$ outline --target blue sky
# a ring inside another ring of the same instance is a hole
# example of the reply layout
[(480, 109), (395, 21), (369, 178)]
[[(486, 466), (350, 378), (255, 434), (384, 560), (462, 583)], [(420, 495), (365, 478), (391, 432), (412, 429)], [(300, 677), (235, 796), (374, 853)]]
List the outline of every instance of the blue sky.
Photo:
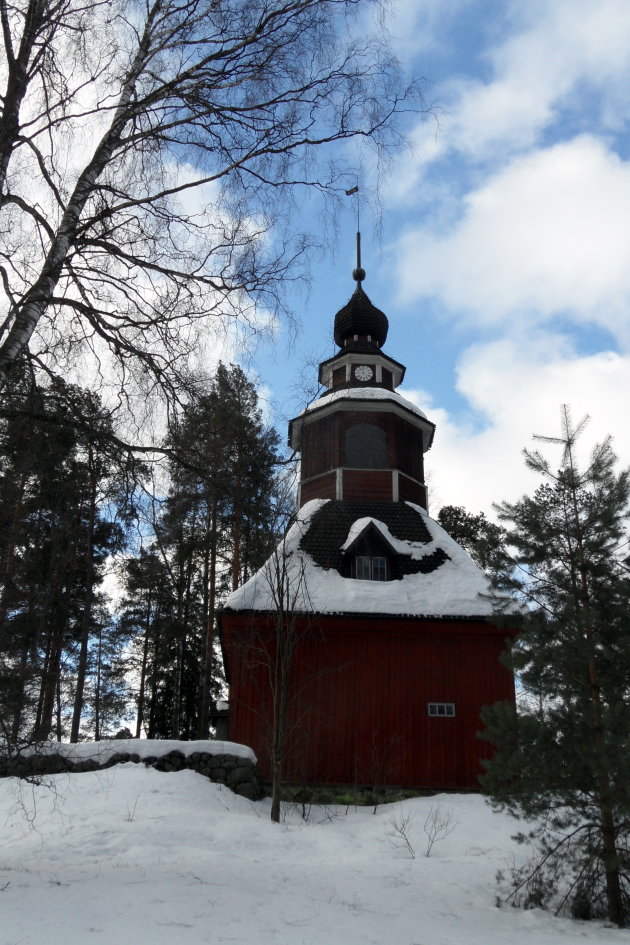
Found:
[[(447, 502), (489, 512), (492, 501), (515, 498), (535, 485), (519, 454), (534, 433), (558, 433), (561, 403), (569, 403), (576, 420), (588, 412), (593, 419), (583, 439), (585, 448), (610, 433), (622, 462), (630, 463), (630, 134), (630, 5), (627, 0), (394, 0), (391, 27), (395, 48), (403, 61), (426, 79), (426, 102), (435, 105), (435, 117), (414, 120), (409, 130), (414, 150), (399, 157), (381, 188), (382, 234), (377, 240), (370, 205), (374, 188), (366, 169), (362, 202), (363, 263), (368, 275), (363, 288), (391, 320), (386, 353), (408, 365), (402, 393), (417, 403), (438, 426), (428, 461), (432, 512)], [(316, 376), (308, 360), (318, 361), (335, 353), (331, 338), (333, 316), (353, 291), (355, 216), (352, 198), (329, 256), (315, 266), (309, 300), (296, 299), (303, 325), (293, 349), (281, 330), (275, 348), (261, 347), (255, 363), (261, 383), (268, 389), (280, 430), (304, 406), (303, 379)]]

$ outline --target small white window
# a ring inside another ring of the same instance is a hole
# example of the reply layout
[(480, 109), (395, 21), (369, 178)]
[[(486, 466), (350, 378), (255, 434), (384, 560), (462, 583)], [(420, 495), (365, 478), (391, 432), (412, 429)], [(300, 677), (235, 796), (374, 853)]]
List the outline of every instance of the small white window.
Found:
[(355, 560), (355, 578), (361, 580), (384, 581), (388, 581), (387, 570), (387, 562), (385, 557), (377, 556), (357, 556)]
[(455, 703), (429, 702), (428, 704), (428, 715), (432, 717), (455, 717)]

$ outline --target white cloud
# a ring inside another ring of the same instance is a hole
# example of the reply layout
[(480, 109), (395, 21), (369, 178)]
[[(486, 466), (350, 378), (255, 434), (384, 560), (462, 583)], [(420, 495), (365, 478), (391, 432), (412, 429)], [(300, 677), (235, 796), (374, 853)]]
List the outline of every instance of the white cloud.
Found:
[(529, 0), (511, 5), (521, 23), (507, 40), (489, 51), (488, 58), (493, 68), (493, 78), (490, 82), (470, 81), (454, 84), (450, 90), (453, 103), (449, 134), (453, 146), (478, 156), (497, 146), (516, 148), (532, 145), (544, 129), (558, 117), (559, 110), (568, 104), (568, 97), (577, 94), (581, 97), (586, 86), (596, 91), (603, 109), (610, 98), (620, 107), (620, 87), (626, 89), (630, 74), (630, 59), (626, 53), (630, 42), (630, 19), (626, 0)]
[[(477, 343), (465, 351), (457, 367), (458, 389), (468, 406), (468, 413), (450, 413), (423, 391), (405, 391), (437, 424), (436, 442), (427, 458), (432, 512), (445, 503), (462, 504), (474, 511), (490, 511), (493, 500), (514, 499), (536, 487), (536, 478), (524, 466), (521, 449), (533, 446), (532, 435), (560, 433), (560, 404), (569, 403), (576, 420), (588, 412), (593, 419), (582, 440), (589, 447), (611, 432), (623, 464), (630, 465), (630, 428), (627, 422), (630, 382), (630, 163), (625, 157), (628, 140), (614, 137), (630, 116), (630, 18), (627, 0), (510, 0), (495, 7), (499, 12), (495, 20), (479, 0), (465, 15), (479, 11), (478, 29), (468, 43), (457, 35), (468, 75), (456, 75), (434, 91), (445, 104), (438, 141), (432, 122), (419, 123), (414, 132), (415, 157), (398, 165), (389, 193), (399, 213), (416, 213), (409, 230), (396, 238), (397, 284), (401, 304), (418, 308), (427, 300), (459, 336), (472, 330)], [(582, 330), (593, 326), (611, 333), (621, 350), (584, 353), (598, 336)], [(484, 32), (488, 42), (480, 52), (474, 45)]]
[(421, 179), (429, 165), (443, 157), (447, 150), (446, 143), (436, 116), (427, 115), (423, 121), (413, 131), (409, 137), (410, 151), (405, 153), (405, 157), (397, 162), (396, 169), (387, 181), (386, 188), (387, 201), (391, 204), (408, 204), (410, 197), (417, 199), (422, 196), (435, 197), (433, 186), (430, 194), (424, 194), (419, 188)]
[[(627, 421), (627, 405), (630, 401), (630, 357), (606, 351), (582, 358), (568, 349), (566, 341), (558, 336), (542, 335), (532, 340), (503, 340), (487, 345), (477, 345), (467, 351), (458, 368), (458, 389), (465, 397), (475, 415), (482, 418), (482, 427), (471, 418), (452, 417), (442, 408), (433, 405), (429, 396), (421, 391), (403, 391), (404, 396), (418, 404), (437, 425), (434, 445), (426, 458), (429, 475), (430, 511), (434, 515), (443, 504), (463, 505), (471, 511), (491, 512), (492, 502), (515, 499), (534, 490), (539, 481), (523, 464), (522, 447), (537, 448), (532, 434), (560, 435), (560, 405), (567, 403), (576, 422), (587, 413), (592, 419), (580, 442), (583, 456), (610, 433), (613, 437), (613, 445), (622, 465), (630, 465), (630, 431)], [(540, 448), (551, 459), (560, 461), (560, 449), (543, 444)]]
[[(439, 147), (430, 146), (428, 126), (421, 122), (411, 136), (417, 147), (413, 156), (403, 158), (395, 176), (394, 199), (400, 197), (401, 181), (409, 181), (410, 193), (426, 167), (451, 150), (476, 160), (493, 163), (539, 143), (542, 135), (569, 113), (575, 126), (611, 130), (621, 128), (630, 115), (630, 103), (627, 93), (630, 76), (630, 22), (627, 0), (514, 0), (505, 8), (510, 17), (508, 35), (484, 50), (482, 55), (489, 67), (489, 78), (485, 80), (464, 75), (448, 80), (435, 90), (435, 96), (441, 102)], [(484, 16), (483, 4), (479, 4), (479, 16)]]
[(595, 322), (616, 334), (622, 343), (630, 343), (628, 312), (630, 308), (630, 215), (630, 166), (589, 135), (517, 159), (466, 197), (462, 216), (445, 234), (436, 236), (428, 227), (414, 229), (402, 238), (398, 249), (400, 294), (405, 303), (423, 296), (433, 296), (462, 317), (472, 317), (476, 325), (493, 326), (521, 314), (532, 324), (567, 314), (578, 322)]

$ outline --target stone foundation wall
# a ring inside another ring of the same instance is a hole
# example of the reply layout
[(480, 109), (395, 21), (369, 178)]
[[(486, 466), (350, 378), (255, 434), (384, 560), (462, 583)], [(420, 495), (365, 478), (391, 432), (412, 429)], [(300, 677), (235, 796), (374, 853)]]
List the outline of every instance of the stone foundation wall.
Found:
[(118, 751), (103, 758), (72, 759), (49, 749), (41, 753), (34, 752), (0, 759), (0, 777), (16, 776), (20, 778), (63, 773), (77, 773), (107, 769), (117, 764), (130, 763), (143, 763), (160, 771), (169, 772), (187, 769), (195, 771), (215, 783), (223, 784), (236, 794), (255, 801), (262, 796), (260, 777), (255, 764), (249, 759), (228, 754), (214, 754), (204, 751), (195, 751), (188, 755), (178, 750), (172, 750), (163, 755), (142, 757), (132, 751)]

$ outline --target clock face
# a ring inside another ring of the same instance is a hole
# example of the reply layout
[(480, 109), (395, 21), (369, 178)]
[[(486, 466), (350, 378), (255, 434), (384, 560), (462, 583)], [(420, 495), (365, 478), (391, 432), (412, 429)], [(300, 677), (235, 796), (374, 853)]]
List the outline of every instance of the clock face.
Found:
[(360, 365), (355, 368), (354, 373), (356, 378), (361, 381), (367, 381), (371, 379), (373, 375), (373, 371), (371, 367), (366, 365)]

